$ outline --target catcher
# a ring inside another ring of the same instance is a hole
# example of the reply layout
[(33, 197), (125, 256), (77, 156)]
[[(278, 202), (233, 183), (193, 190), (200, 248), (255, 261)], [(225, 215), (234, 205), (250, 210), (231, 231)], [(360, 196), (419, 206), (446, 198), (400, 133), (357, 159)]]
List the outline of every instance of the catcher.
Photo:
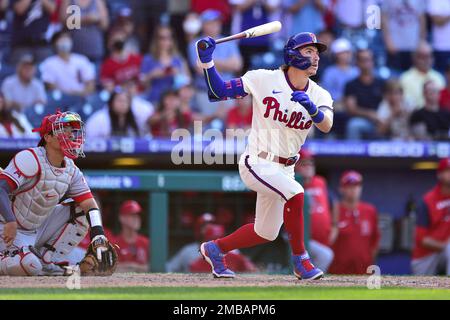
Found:
[(80, 169), (75, 165), (73, 160), (79, 157), (84, 157), (83, 149), (85, 132), (83, 123), (77, 113), (59, 111), (44, 118), (39, 128), (32, 129), (35, 132), (39, 132), (41, 139), (37, 147), (23, 150), (17, 153), (6, 168), (0, 174), (0, 275), (19, 276), (52, 275), (69, 275), (75, 270), (74, 266), (69, 266), (65, 258), (90, 231), (91, 243), (85, 256), (76, 268), (83, 275), (110, 275), (114, 272), (117, 262), (117, 255), (114, 247), (104, 235), (100, 212)]

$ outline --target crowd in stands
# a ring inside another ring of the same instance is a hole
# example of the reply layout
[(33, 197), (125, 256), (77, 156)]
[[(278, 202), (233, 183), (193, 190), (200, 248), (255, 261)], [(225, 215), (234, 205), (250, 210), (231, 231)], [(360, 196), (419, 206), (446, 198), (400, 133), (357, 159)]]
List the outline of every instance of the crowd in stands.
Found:
[[(216, 38), (274, 20), (283, 22), (283, 31), (271, 35), (223, 43), (214, 52), (215, 65), (224, 78), (240, 77), (250, 68), (276, 68), (282, 64), (282, 48), (289, 35), (304, 31), (314, 32), (330, 49), (321, 56), (319, 72), (314, 79), (332, 94), (335, 110), (335, 124), (332, 133), (324, 136), (317, 132), (311, 132), (317, 138), (423, 140), (445, 140), (449, 138), (450, 112), (450, 0), (411, 1), (351, 0), (253, 0), (187, 1), (184, 10), (171, 15), (169, 1), (166, 8), (161, 3), (159, 19), (150, 27), (144, 24), (147, 1), (115, 0), (0, 0), (0, 58), (1, 106), (0, 137), (17, 137), (30, 136), (29, 127), (45, 114), (59, 108), (79, 112), (88, 125), (87, 135), (91, 137), (131, 136), (136, 137), (169, 137), (175, 128), (191, 128), (195, 120), (202, 120), (204, 129), (248, 128), (251, 117), (251, 100), (210, 103), (202, 70), (196, 64), (195, 41), (204, 35)], [(367, 28), (369, 20), (365, 9), (372, 3), (381, 7), (380, 29)]]

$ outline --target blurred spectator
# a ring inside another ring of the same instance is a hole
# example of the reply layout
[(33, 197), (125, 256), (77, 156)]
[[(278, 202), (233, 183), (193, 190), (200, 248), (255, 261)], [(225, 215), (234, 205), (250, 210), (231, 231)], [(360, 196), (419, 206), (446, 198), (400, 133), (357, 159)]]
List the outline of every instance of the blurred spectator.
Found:
[[(269, 22), (269, 14), (278, 8), (277, 7), (275, 2), (268, 0), (229, 0), (233, 10), (231, 30), (231, 34), (235, 34), (247, 29)], [(250, 66), (252, 56), (256, 54), (268, 52), (269, 48), (269, 35), (239, 40), (239, 47), (243, 60), (243, 69), (248, 70)]]
[(336, 27), (339, 32), (338, 36), (343, 36), (351, 38), (353, 34), (363, 30), (365, 26), (366, 20), (366, 10), (369, 5), (377, 2), (377, 0), (333, 0), (327, 4), (332, 7), (334, 11), (336, 22)]
[(197, 37), (202, 28), (202, 22), (199, 15), (197, 13), (189, 12), (185, 17), (185, 18), (183, 22), (183, 29), (185, 37), (185, 41), (188, 45), (189, 44)]
[(410, 68), (412, 64), (411, 56), (421, 40), (425, 40), (426, 36), (425, 5), (424, 1), (418, 0), (407, 1), (401, 0), (391, 0), (382, 2), (382, 28), (384, 42), (387, 52), (387, 66), (396, 71), (404, 71)]
[(66, 24), (66, 20), (62, 19), (61, 18), (61, 8), (63, 0), (54, 0), (56, 9), (54, 11), (50, 16), (50, 22), (46, 32), (46, 39), (51, 39), (55, 33), (61, 31)]
[(424, 107), (412, 113), (410, 120), (411, 130), (412, 134), (416, 139), (421, 140), (442, 139), (446, 140), (450, 138), (450, 112), (442, 110), (440, 110), (439, 103), (439, 87), (432, 81), (428, 81), (424, 84), (424, 88), (423, 90), (425, 99), (425, 103)]
[[(226, 255), (225, 260), (227, 265), (234, 270), (238, 272), (253, 272), (257, 271), (255, 266), (247, 257), (242, 254), (237, 250), (233, 250)], [(225, 229), (223, 225), (217, 224), (207, 223), (202, 231), (203, 237), (202, 242), (209, 241), (225, 236)], [(197, 253), (197, 258), (189, 264), (189, 272), (196, 273), (207, 273), (211, 272), (211, 266), (201, 257)], [(199, 242), (196, 249), (198, 253)]]
[(45, 84), (49, 90), (59, 90), (68, 95), (81, 96), (88, 96), (95, 90), (95, 68), (85, 56), (71, 52), (73, 44), (70, 34), (65, 31), (62, 31), (55, 34), (52, 39), (52, 43), (55, 49), (56, 55), (51, 56), (44, 60), (40, 66), (41, 77)]
[(385, 137), (395, 140), (407, 140), (411, 138), (409, 127), (409, 118), (414, 108), (404, 99), (403, 90), (399, 81), (395, 79), (388, 79), (385, 84), (383, 94), (383, 100), (378, 107), (377, 114), (380, 121), (378, 128), (380, 134)]
[[(313, 76), (312, 79), (317, 82), (320, 82), (323, 77), (324, 71), (330, 66), (334, 63), (334, 55), (331, 50), (325, 50), (327, 51), (321, 53), (320, 56), (320, 67), (317, 72), (316, 76)], [(331, 30), (327, 29), (324, 30), (317, 34), (317, 38), (318, 42), (324, 43), (329, 48), (331, 48), (332, 44), (335, 39), (335, 37)]]
[(0, 0), (0, 19), (4, 19), (9, 8), (10, 3), (10, 0)]
[(192, 120), (192, 114), (190, 110), (181, 110), (180, 98), (175, 91), (169, 90), (161, 95), (159, 104), (156, 112), (150, 117), (149, 122), (151, 132), (154, 137), (170, 137), (173, 131), (180, 128), (184, 128), (186, 129), (190, 128)]
[(0, 92), (0, 138), (22, 138), (27, 137), (36, 138), (39, 136), (32, 132), (33, 127), (31, 125), (24, 114), (7, 108), (6, 103), (4, 96)]
[(346, 133), (348, 139), (359, 140), (363, 138), (374, 138), (376, 135), (376, 126), (380, 121), (376, 112), (378, 106), (382, 99), (383, 81), (375, 76), (374, 69), (373, 53), (367, 49), (357, 51), (356, 57), (356, 61), (359, 72), (359, 77), (347, 83), (345, 87), (345, 105), (347, 113), (352, 117), (347, 124)]
[(329, 91), (334, 101), (333, 105), (336, 111), (343, 111), (343, 100), (345, 85), (351, 80), (357, 77), (359, 72), (357, 67), (351, 64), (353, 56), (351, 44), (346, 38), (339, 38), (334, 41), (331, 46), (331, 50), (335, 57), (335, 63), (325, 69), (321, 82), (322, 86)]
[(143, 211), (139, 203), (133, 200), (128, 200), (123, 202), (119, 210), (119, 219), (121, 227), (121, 233), (115, 237), (115, 243), (119, 246), (118, 253), (118, 261), (117, 272), (149, 272), (149, 239), (143, 235), (139, 234), (139, 230), (141, 229), (141, 215)]
[(333, 204), (328, 192), (327, 182), (324, 178), (316, 174), (315, 162), (312, 154), (309, 150), (302, 148), (300, 152), (300, 159), (295, 168), (296, 173), (300, 174), (302, 178), (302, 184), (305, 189), (305, 193), (309, 196), (310, 202), (310, 210), (311, 226), (309, 246), (309, 252), (317, 267), (326, 273), (333, 259), (334, 255), (330, 245), (335, 242), (338, 234), (337, 221), (337, 210), (333, 211)]
[(118, 89), (111, 94), (107, 105), (90, 116), (86, 122), (86, 136), (92, 138), (109, 138), (115, 136), (137, 137), (141, 135), (141, 132), (145, 130), (144, 128), (139, 128), (136, 119), (139, 115), (134, 115), (131, 106), (131, 98), (130, 94), (122, 89)]
[(448, 40), (450, 37), (450, 0), (430, 0), (427, 2), (428, 6), (428, 12), (431, 18), (432, 30), (432, 39), (431, 41), (434, 52), (435, 62), (435, 67), (439, 72), (444, 72), (447, 65), (450, 61), (450, 44)]
[(166, 266), (167, 272), (189, 272), (190, 265), (199, 258), (199, 248), (204, 239), (212, 240), (217, 234), (215, 233), (220, 233), (219, 236), (224, 236), (223, 227), (214, 223), (216, 218), (210, 213), (204, 213), (195, 220), (194, 229), (195, 241), (184, 246), (169, 260)]
[(336, 241), (332, 246), (334, 253), (334, 259), (329, 269), (329, 273), (340, 274), (366, 274), (368, 266), (373, 265), (378, 251), (378, 246), (380, 235), (378, 225), (377, 210), (373, 205), (361, 201), (362, 184), (363, 180), (361, 174), (355, 171), (345, 171), (341, 177), (340, 182), (340, 191), (342, 198), (338, 206), (339, 210), (339, 220), (338, 224), (339, 232)]
[(292, 35), (302, 32), (311, 32), (317, 34), (325, 29), (325, 24), (323, 15), (326, 10), (325, 2), (328, 0), (285, 0), (287, 8), (286, 7), (287, 12), (292, 15), (291, 21), (289, 29), (289, 33)]
[(141, 55), (131, 53), (125, 50), (125, 43), (127, 39), (127, 35), (124, 31), (117, 29), (111, 31), (108, 41), (108, 47), (110, 51), (110, 56), (102, 63), (100, 74), (100, 80), (102, 85), (107, 91), (112, 92), (115, 86), (120, 85), (131, 80), (139, 80), (139, 77), (142, 59)]
[[(197, 55), (195, 43), (198, 39), (195, 39), (189, 46), (189, 62), (191, 66), (195, 71), (196, 75), (194, 84), (196, 89), (195, 104), (201, 114), (208, 116), (212, 116), (218, 113), (224, 117), (226, 113), (221, 109), (225, 108), (225, 102), (220, 102), (212, 104), (209, 102), (207, 89), (202, 69), (197, 64)], [(236, 41), (230, 41), (217, 46), (214, 52), (214, 61), (216, 69), (221, 73), (223, 79), (228, 80), (234, 78), (236, 72), (240, 72), (242, 65), (242, 59), (237, 46)], [(207, 10), (201, 14), (202, 24), (202, 36), (209, 36), (216, 39), (222, 37), (222, 25), (220, 12), (212, 10)]]
[(156, 27), (149, 50), (148, 54), (144, 56), (141, 67), (141, 80), (147, 89), (146, 98), (153, 103), (158, 102), (162, 93), (172, 88), (174, 84), (174, 79), (175, 75), (182, 74), (189, 77), (189, 71), (186, 63), (178, 51), (171, 27), (161, 25)]
[(198, 14), (200, 14), (207, 10), (212, 10), (210, 9), (216, 10), (221, 13), (222, 18), (223, 16), (223, 21), (224, 23), (228, 23), (230, 19), (231, 11), (229, 0), (217, 0), (213, 1), (207, 0), (191, 0), (191, 7), (192, 11)]
[(74, 28), (69, 31), (73, 41), (73, 52), (81, 54), (87, 57), (98, 66), (100, 64), (105, 52), (104, 45), (104, 33), (107, 29), (109, 24), (109, 17), (107, 8), (104, 0), (63, 0), (61, 7), (61, 20), (65, 22), (68, 17), (67, 10), (69, 6), (75, 5), (80, 9), (81, 19), (81, 28)]
[(406, 99), (416, 108), (421, 108), (424, 104), (423, 86), (426, 81), (430, 80), (435, 82), (440, 89), (445, 88), (445, 79), (440, 73), (432, 69), (433, 62), (432, 49), (428, 43), (421, 41), (413, 55), (413, 65), (409, 70), (400, 75), (400, 81), (402, 85)]
[(1, 90), (6, 100), (8, 109), (12, 108), (20, 112), (23, 112), (25, 108), (34, 106), (36, 104), (47, 104), (47, 98), (44, 85), (40, 80), (35, 77), (36, 71), (35, 62), (33, 56), (30, 54), (24, 54), (20, 59), (16, 68), (16, 74), (10, 76), (5, 79), (2, 85)]
[(52, 54), (51, 48), (46, 38), (46, 33), (50, 23), (50, 16), (55, 12), (56, 8), (55, 0), (12, 0), (11, 3), (14, 13), (12, 32), (12, 51), (10, 59), (10, 63), (14, 66), (17, 62), (17, 58), (21, 56), (25, 53), (32, 53), (39, 63)]
[(174, 90), (176, 91), (180, 100), (180, 109), (182, 113), (192, 113), (192, 121), (202, 121), (202, 125), (208, 124), (213, 118), (209, 116), (204, 115), (200, 112), (195, 104), (195, 89), (192, 82), (190, 78), (182, 74), (180, 74), (175, 76)]
[(148, 101), (139, 94), (139, 86), (137, 81), (130, 80), (122, 86), (125, 91), (130, 95), (131, 99), (131, 108), (133, 115), (135, 115), (136, 122), (141, 136), (146, 136), (150, 134), (148, 123), (150, 116), (152, 116), (155, 111), (155, 107), (152, 103)]
[(441, 90), (440, 95), (439, 103), (441, 110), (445, 110), (450, 112), (450, 62), (447, 66), (445, 75), (446, 79), (446, 87)]
[(119, 10), (118, 15), (114, 22), (113, 26), (110, 28), (113, 30), (121, 30), (125, 34), (126, 38), (124, 49), (128, 52), (134, 54), (140, 54), (140, 43), (139, 39), (135, 33), (135, 24), (132, 18), (132, 10), (128, 7), (124, 7)]
[(423, 196), (417, 208), (417, 212), (415, 236), (415, 246), (413, 250), (411, 266), (413, 274), (418, 275), (434, 275), (443, 274), (450, 275), (450, 158), (440, 160), (437, 172), (438, 183)]
[(230, 109), (228, 113), (226, 127), (228, 129), (238, 129), (238, 128), (247, 130), (251, 127), (252, 121), (252, 99), (250, 95), (248, 95), (241, 99), (235, 99), (236, 106)]

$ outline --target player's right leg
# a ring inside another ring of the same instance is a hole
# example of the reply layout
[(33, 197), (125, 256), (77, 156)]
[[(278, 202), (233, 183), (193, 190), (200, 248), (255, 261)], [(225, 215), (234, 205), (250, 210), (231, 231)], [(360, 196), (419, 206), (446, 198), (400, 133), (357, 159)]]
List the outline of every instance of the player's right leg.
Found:
[(280, 164), (265, 160), (246, 154), (241, 157), (239, 169), (242, 179), (247, 186), (258, 193), (278, 200), (283, 203), (282, 209), (277, 212), (271, 212), (270, 215), (282, 215), (282, 220), (284, 223), (291, 247), (295, 274), (300, 279), (320, 279), (323, 275), (323, 271), (313, 265), (304, 245), (304, 221), (303, 217), (304, 197), (304, 189), (294, 178), (293, 167), (286, 167)]
[[(7, 248), (5, 243), (0, 236), (0, 275), (15, 276), (35, 276), (40, 274), (42, 269), (42, 265), (38, 257), (34, 253), (30, 251), (29, 246), (33, 244), (35, 239), (35, 233), (24, 233), (20, 230), (18, 230), (17, 234), (12, 246)], [(3, 234), (3, 224), (0, 222), (0, 234)]]

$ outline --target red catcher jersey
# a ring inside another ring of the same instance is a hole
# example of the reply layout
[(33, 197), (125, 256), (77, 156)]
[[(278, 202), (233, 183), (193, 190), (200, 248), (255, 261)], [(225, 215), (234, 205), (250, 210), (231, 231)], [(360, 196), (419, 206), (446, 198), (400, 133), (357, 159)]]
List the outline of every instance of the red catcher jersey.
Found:
[(149, 241), (147, 237), (140, 235), (138, 235), (136, 242), (132, 244), (126, 242), (121, 235), (117, 235), (115, 243), (121, 248), (118, 250), (118, 259), (119, 263), (124, 262), (132, 262), (143, 265), (148, 263), (149, 251)]
[(332, 263), (329, 269), (329, 273), (340, 274), (366, 274), (368, 266), (374, 264), (373, 255), (374, 251), (378, 248), (378, 244), (380, 236), (378, 228), (377, 212), (374, 206), (364, 202), (360, 202), (355, 210), (344, 207), (342, 203), (339, 204), (339, 223), (338, 221), (339, 234), (337, 240), (332, 246), (335, 255)]
[(331, 225), (332, 221), (326, 180), (320, 176), (314, 176), (309, 183), (304, 185), (305, 191), (310, 198), (311, 226), (311, 238), (329, 247), (329, 238), (331, 230)]
[(424, 247), (423, 247), (422, 242), (425, 237), (430, 237), (435, 240), (444, 242), (449, 241), (450, 237), (450, 195), (443, 195), (439, 184), (425, 194), (417, 209), (417, 215), (415, 239), (415, 246), (413, 250), (413, 259), (421, 258), (437, 252)]

